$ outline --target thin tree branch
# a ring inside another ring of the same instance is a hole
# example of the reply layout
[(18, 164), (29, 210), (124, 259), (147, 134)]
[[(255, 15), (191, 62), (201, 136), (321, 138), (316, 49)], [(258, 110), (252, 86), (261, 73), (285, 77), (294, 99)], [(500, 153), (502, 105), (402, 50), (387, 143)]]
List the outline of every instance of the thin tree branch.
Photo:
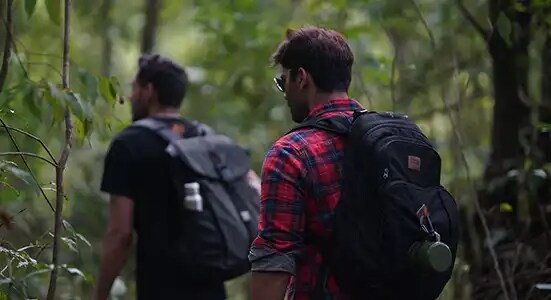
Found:
[[(36, 56), (50, 57), (53, 58), (58, 59), (61, 63), (63, 59), (62, 55), (50, 53), (42, 53), (30, 51), (28, 49), (21, 40), (16, 37), (13, 37), (13, 46), (16, 51), (17, 51), (17, 45), (21, 46), (24, 50), (22, 51), (25, 55), (27, 57)], [(69, 60), (71, 67), (76, 67), (80, 66), (76, 62), (71, 59)], [(60, 74), (60, 78), (62, 78), (61, 72), (55, 70)]]
[(53, 66), (52, 64), (44, 62), (31, 62), (27, 61), (27, 66), (28, 64), (30, 68), (31, 65), (40, 65), (48, 68), (55, 72), (61, 78), (63, 77), (62, 73)]
[(3, 54), (2, 65), (0, 69), (0, 93), (4, 86), (8, 71), (9, 65), (9, 59), (11, 55), (11, 42), (12, 38), (11, 36), (12, 30), (11, 32), (12, 22), (12, 14), (13, 0), (8, 0), (7, 3), (6, 15), (7, 15), (5, 24), (6, 34), (6, 38), (5, 38)]
[(441, 107), (437, 107), (420, 113), (412, 114), (408, 114), (410, 119), (415, 120), (421, 120), (429, 118), (436, 114), (441, 113), (447, 113), (448, 109), (455, 110), (459, 109), (462, 104), (460, 101), (458, 101), (448, 105), (448, 107), (445, 106)]
[(1, 127), (20, 133), (40, 143), (47, 153), (52, 161), (57, 165), (57, 162), (50, 150), (41, 139), (23, 130), (9, 126), (3, 125), (6, 124), (2, 121), (0, 121), (0, 123), (2, 123)]
[[(48, 204), (52, 211), (55, 211), (54, 208), (38, 180), (31, 168), (24, 155), (20, 155), (21, 158), (26, 168), (29, 172), (29, 173), (35, 182), (42, 195)], [(4, 121), (0, 118), (0, 123), (5, 130), (9, 137), (17, 152), (21, 152), (21, 150), (17, 142), (13, 136), (8, 128), (8, 127)], [(57, 163), (51, 154), (52, 153), (49, 153), (52, 158), (53, 162), (47, 161), (55, 167), (57, 166)]]
[[(396, 43), (393, 41), (392, 43), (394, 51), (394, 53), (391, 65), (390, 87), (391, 99), (392, 99), (393, 107), (392, 109), (395, 110), (397, 109), (397, 104), (395, 80), (396, 72), (396, 66), (398, 58), (398, 48), (396, 47)], [(388, 37), (391, 38), (391, 36)]]
[(434, 36), (431, 30), (418, 5), (416, 1), (415, 0), (411, 0), (412, 3), (414, 7), (415, 11), (423, 25), (429, 37), (431, 45), (432, 50), (436, 49), (436, 44)]
[(463, 0), (456, 0), (456, 4), (457, 4), (462, 14), (465, 18), (475, 29), (481, 36), (484, 40), (485, 41), (487, 41), (491, 33), (491, 32), (483, 27), (474, 17), (465, 6), (463, 2)]
[(29, 74), (22, 61), (18, 53), (16, 45), (15, 45), (12, 40), (14, 52), (14, 54), (24, 74), (25, 78), (27, 78), (29, 81), (30, 79), (30, 78)]
[(399, 57), (399, 49), (397, 45), (397, 37), (393, 32), (391, 28), (383, 28), (389, 41), (392, 46), (393, 50), (393, 56), (391, 64), (391, 72), (389, 81), (390, 91), (390, 95), (392, 103), (392, 111), (397, 109), (398, 100), (396, 96), (396, 77), (397, 65)]
[(26, 156), (36, 158), (46, 162), (55, 167), (57, 167), (57, 165), (53, 162), (46, 158), (37, 154), (28, 152), (13, 151), (11, 152), (0, 152), (0, 156)]
[(369, 107), (367, 108), (371, 110), (374, 109), (374, 105), (368, 91), (367, 87), (365, 86), (363, 74), (360, 69), (356, 72), (357, 74), (357, 76), (355, 76), (359, 79), (357, 81), (359, 85), (361, 91), (366, 95), (368, 102)]
[[(442, 99), (452, 126), (455, 139), (459, 146), (459, 150), (461, 161), (465, 170), (467, 181), (472, 190), (476, 212), (481, 222), (485, 237), (486, 244), (488, 248), (493, 262), (494, 268), (498, 276), (503, 294), (505, 300), (510, 300), (508, 289), (502, 272), (500, 266), (498, 258), (494, 248), (489, 242), (490, 232), (488, 224), (477, 195), (476, 188), (472, 179), (469, 165), (464, 150), (464, 145), (462, 136), (459, 125), (455, 119), (446, 97), (444, 88), (442, 88)], [(431, 47), (434, 52), (436, 49), (436, 43), (430, 27), (424, 26), (431, 40)], [(418, 11), (418, 16), (421, 20), (423, 24), (428, 24), (427, 23), (422, 14)], [(460, 92), (458, 97), (463, 97), (464, 93)], [(468, 88), (468, 81), (464, 88)], [(416, 0), (411, 0), (414, 4)], [(461, 4), (461, 0), (456, 0)], [(418, 10), (418, 6), (415, 3), (415, 5)], [(461, 98), (458, 102), (462, 102)]]
[[(12, 21), (11, 19), (8, 21), (3, 18), (1, 18), (4, 25), (4, 26), (9, 34), (10, 39), (5, 41), (10, 42), (5, 44), (6, 45), (11, 45), (13, 48), (13, 53), (16, 57), (16, 58), (22, 69), (26, 78), (30, 80), (28, 73), (23, 64), (17, 52), (17, 48), (15, 42), (14, 43), (15, 37), (10, 33), (12, 33), (11, 26)], [(10, 0), (8, 1), (12, 1), (14, 0)]]
[[(65, 146), (60, 156), (56, 170), (56, 207), (55, 218), (54, 237), (52, 253), (52, 263), (53, 267), (51, 272), (47, 298), (47, 300), (54, 300), (56, 291), (58, 271), (59, 267), (59, 250), (60, 238), (62, 234), (62, 215), (64, 199), (64, 172), (72, 145), (73, 137), (73, 128), (69, 106), (65, 106)], [(64, 11), (64, 30), (63, 53), (63, 70), (62, 85), (64, 89), (69, 89), (70, 41), (71, 4), (71, 0), (65, 0)]]

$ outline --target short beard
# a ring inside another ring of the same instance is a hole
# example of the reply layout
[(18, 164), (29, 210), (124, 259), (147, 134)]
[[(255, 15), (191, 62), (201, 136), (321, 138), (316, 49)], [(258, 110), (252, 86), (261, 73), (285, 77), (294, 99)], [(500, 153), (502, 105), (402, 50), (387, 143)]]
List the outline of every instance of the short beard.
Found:
[(308, 117), (309, 113), (309, 108), (307, 107), (295, 107), (294, 110), (291, 110), (291, 114), (292, 120), (296, 123), (300, 123), (302, 122)]
[(148, 113), (145, 111), (139, 110), (141, 109), (135, 108), (133, 105), (132, 110), (132, 121), (134, 122), (144, 118), (148, 117)]

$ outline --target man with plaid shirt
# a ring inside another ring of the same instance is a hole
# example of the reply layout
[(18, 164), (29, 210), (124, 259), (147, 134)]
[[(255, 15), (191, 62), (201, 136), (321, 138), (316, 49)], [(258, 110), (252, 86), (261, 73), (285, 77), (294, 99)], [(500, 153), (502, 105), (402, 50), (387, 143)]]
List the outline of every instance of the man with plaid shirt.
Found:
[[(252, 276), (251, 287), (252, 299), (257, 300), (283, 299), (287, 293), (289, 299), (301, 300), (312, 299), (348, 299), (339, 289), (328, 267), (323, 263), (320, 246), (308, 240), (307, 236), (326, 238), (333, 234), (333, 211), (341, 195), (342, 167), (344, 141), (341, 136), (314, 128), (302, 128), (282, 137), (268, 150), (261, 176), (261, 214), (259, 222), (259, 233), (251, 248)], [(347, 93), (351, 80), (351, 70), (354, 58), (349, 46), (343, 37), (335, 31), (316, 27), (309, 27), (296, 30), (287, 30), (287, 38), (278, 48), (273, 57), (274, 64), (282, 67), (282, 75), (274, 80), (279, 90), (284, 92), (293, 120), (298, 123), (321, 116), (346, 115), (351, 117), (353, 110), (362, 110), (361, 105), (348, 97)]]

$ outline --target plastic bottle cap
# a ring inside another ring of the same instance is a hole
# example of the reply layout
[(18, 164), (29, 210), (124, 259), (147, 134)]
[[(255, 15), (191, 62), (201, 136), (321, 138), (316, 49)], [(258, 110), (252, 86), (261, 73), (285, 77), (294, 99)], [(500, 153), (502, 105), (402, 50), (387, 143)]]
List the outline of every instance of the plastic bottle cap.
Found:
[(195, 182), (190, 182), (192, 183), (186, 183), (185, 186), (186, 188), (195, 189), (199, 189), (199, 183)]

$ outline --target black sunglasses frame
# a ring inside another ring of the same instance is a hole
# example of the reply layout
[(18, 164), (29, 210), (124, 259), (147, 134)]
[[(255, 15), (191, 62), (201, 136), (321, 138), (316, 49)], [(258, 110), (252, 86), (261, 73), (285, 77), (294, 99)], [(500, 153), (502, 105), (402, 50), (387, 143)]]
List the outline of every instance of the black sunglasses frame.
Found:
[(280, 92), (285, 93), (285, 78), (282, 76), (278, 77), (273, 78), (274, 82), (276, 86), (276, 87)]

